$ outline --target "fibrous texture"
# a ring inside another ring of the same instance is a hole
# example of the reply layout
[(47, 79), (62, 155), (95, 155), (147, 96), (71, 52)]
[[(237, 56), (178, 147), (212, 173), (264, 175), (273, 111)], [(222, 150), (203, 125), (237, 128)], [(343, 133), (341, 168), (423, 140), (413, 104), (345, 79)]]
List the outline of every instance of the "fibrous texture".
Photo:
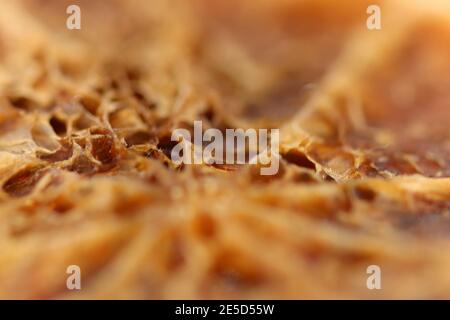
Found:
[[(450, 298), (450, 6), (447, 1), (375, 1), (382, 9), (382, 30), (366, 29), (367, 9), (374, 1), (282, 0), (239, 1), (235, 0), (82, 0), (23, 0), (0, 2), (0, 298), (8, 298), (378, 298)], [(171, 132), (177, 128), (191, 129), (197, 119), (207, 128), (279, 128), (281, 161), (278, 175), (261, 177), (257, 166), (174, 165), (169, 155), (172, 149)], [(66, 30), (66, 7), (72, 3), (81, 6), (82, 30)], [(82, 273), (82, 290), (72, 292), (66, 288), (67, 266), (78, 265)], [(378, 265), (382, 272), (382, 290), (368, 290), (366, 269), (369, 265)]]

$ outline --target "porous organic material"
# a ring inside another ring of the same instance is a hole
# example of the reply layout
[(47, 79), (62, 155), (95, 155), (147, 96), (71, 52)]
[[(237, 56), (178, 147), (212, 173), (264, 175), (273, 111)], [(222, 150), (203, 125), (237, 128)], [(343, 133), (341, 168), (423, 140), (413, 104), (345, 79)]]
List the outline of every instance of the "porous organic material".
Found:
[[(367, 7), (375, 1), (284, 0), (150, 0), (20, 0), (0, 2), (0, 298), (278, 298), (450, 298), (450, 4), (445, 0), (376, 1), (382, 7), (382, 30), (366, 29)], [(281, 161), (277, 176), (261, 176), (257, 166), (174, 165), (169, 155), (174, 146), (170, 133), (176, 128), (191, 129), (196, 120), (202, 120), (204, 128), (279, 128)], [(66, 29), (66, 6), (78, 3), (82, 12), (82, 30)], [(67, 290), (67, 266), (78, 265), (82, 273), (82, 290)], [(382, 290), (369, 290), (366, 285), (369, 265), (378, 265), (382, 272)]]

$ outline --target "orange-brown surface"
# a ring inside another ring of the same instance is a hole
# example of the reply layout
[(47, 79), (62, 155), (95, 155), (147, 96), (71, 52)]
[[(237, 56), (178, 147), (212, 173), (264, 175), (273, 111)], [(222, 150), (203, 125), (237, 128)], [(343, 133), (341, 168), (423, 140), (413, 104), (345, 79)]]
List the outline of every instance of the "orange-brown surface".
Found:
[[(0, 2), (0, 298), (170, 298), (450, 298), (450, 40), (450, 6), (447, 1), (376, 1), (382, 6), (383, 30), (369, 31), (366, 27), (366, 7), (374, 1), (282, 0), (239, 1), (235, 0), (82, 0), (25, 0)], [(280, 128), (281, 169), (276, 176), (260, 176), (258, 168), (248, 165), (237, 167), (194, 165), (175, 166), (170, 159), (172, 129), (189, 128), (199, 119), (208, 128)], [(66, 6), (75, 3), (82, 9), (82, 30), (66, 30)], [(82, 291), (71, 291), (66, 288), (67, 266), (78, 265), (82, 271)], [(374, 263), (382, 269), (382, 290), (368, 290), (366, 268)]]

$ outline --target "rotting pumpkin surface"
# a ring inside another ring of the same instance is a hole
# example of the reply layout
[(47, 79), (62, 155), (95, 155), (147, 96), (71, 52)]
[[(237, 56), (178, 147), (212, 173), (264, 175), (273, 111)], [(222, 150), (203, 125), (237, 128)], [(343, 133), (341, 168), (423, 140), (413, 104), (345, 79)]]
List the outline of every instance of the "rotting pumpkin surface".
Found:
[[(445, 0), (424, 6), (425, 1), (385, 1), (384, 29), (374, 34), (364, 28), (368, 1), (342, 1), (331, 10), (329, 1), (200, 1), (152, 1), (152, 6), (144, 6), (141, 1), (79, 1), (83, 11), (83, 29), (78, 32), (64, 31), (66, 1), (22, 0), (0, 3), (0, 297), (20, 298), (447, 298), (450, 287), (450, 189), (448, 79), (450, 68), (450, 18)], [(174, 128), (191, 128), (195, 120), (202, 120), (206, 128), (281, 127), (281, 166), (278, 175), (263, 177), (253, 165), (233, 169), (202, 165), (176, 167), (170, 160), (171, 133)], [(366, 288), (366, 268), (374, 263), (382, 268), (383, 291), (371, 291)], [(82, 292), (66, 290), (67, 266), (76, 264), (82, 268)]]

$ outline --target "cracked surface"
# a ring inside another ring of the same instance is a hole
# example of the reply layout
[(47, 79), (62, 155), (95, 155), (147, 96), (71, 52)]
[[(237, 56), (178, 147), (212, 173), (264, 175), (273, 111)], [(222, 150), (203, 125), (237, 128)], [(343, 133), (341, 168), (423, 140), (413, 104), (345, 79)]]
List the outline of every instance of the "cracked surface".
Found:
[[(234, 1), (213, 0), (153, 1), (151, 6), (140, 0), (52, 1), (26, 0), (0, 3), (0, 298), (136, 298), (140, 299), (223, 298), (449, 298), (450, 280), (450, 97), (448, 92), (450, 65), (450, 9), (446, 1), (378, 1), (383, 9), (383, 30), (372, 32), (365, 29), (366, 7), (374, 1), (341, 1), (336, 5), (324, 0)], [(192, 129), (195, 120), (202, 120), (204, 128), (280, 128), (281, 168), (276, 176), (260, 176), (257, 166), (238, 166), (174, 165), (169, 156), (174, 144), (169, 138), (174, 128)], [(82, 10), (82, 31), (65, 30), (67, 4), (79, 4)], [(366, 289), (366, 268), (374, 263), (382, 268), (382, 291)], [(82, 291), (66, 290), (67, 266), (78, 265), (82, 271)]]

